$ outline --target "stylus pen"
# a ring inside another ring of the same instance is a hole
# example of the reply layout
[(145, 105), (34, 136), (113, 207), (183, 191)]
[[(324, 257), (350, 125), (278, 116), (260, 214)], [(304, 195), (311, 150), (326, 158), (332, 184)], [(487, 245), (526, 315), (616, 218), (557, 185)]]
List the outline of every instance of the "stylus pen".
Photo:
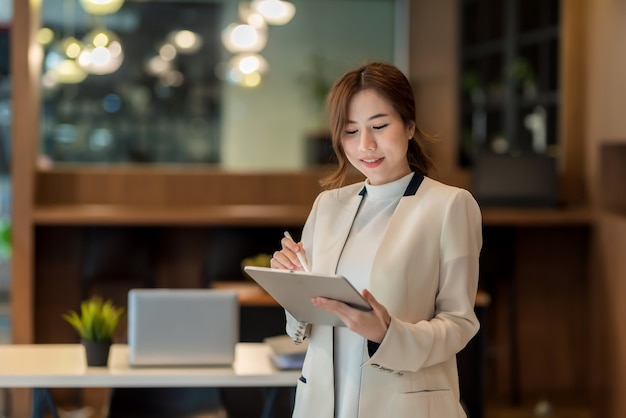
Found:
[[(296, 255), (305, 272), (309, 272), (310, 270), (303, 254), (302, 251), (296, 252)], [(288, 231), (285, 231), (284, 234), (285, 237), (290, 239), (295, 242), (295, 241), (291, 235)]]

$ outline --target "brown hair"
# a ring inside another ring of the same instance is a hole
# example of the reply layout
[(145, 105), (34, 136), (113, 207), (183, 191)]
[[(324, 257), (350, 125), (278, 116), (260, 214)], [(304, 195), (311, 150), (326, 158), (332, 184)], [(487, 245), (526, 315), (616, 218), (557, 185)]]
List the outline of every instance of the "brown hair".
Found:
[(338, 166), (336, 170), (321, 181), (321, 185), (328, 189), (340, 187), (345, 183), (349, 163), (341, 143), (341, 138), (348, 119), (349, 104), (353, 96), (360, 91), (370, 89), (375, 91), (389, 102), (398, 113), (406, 127), (411, 123), (415, 123), (415, 133), (409, 142), (407, 153), (407, 158), (410, 168), (426, 176), (433, 167), (433, 163), (424, 150), (421, 141), (429, 141), (433, 139), (417, 127), (415, 101), (413, 91), (407, 78), (399, 69), (392, 65), (379, 62), (374, 62), (362, 66), (346, 73), (335, 82), (327, 97), (326, 104), (329, 117), (333, 148), (338, 160)]

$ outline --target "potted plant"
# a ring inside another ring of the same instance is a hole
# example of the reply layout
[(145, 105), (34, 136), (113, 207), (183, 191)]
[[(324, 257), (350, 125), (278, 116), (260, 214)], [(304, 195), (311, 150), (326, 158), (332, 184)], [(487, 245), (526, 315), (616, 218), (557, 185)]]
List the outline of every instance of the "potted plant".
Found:
[(108, 361), (108, 355), (114, 333), (124, 312), (124, 308), (115, 306), (111, 300), (104, 301), (101, 297), (95, 296), (81, 303), (80, 314), (75, 311), (70, 311), (62, 316), (78, 333), (81, 339), (81, 343), (85, 346), (88, 366), (106, 366)]
[(263, 253), (258, 254), (244, 259), (240, 262), (242, 273), (243, 271), (244, 278), (254, 283), (251, 277), (245, 272), (244, 267), (247, 266), (270, 267), (270, 261), (272, 257), (271, 255)]

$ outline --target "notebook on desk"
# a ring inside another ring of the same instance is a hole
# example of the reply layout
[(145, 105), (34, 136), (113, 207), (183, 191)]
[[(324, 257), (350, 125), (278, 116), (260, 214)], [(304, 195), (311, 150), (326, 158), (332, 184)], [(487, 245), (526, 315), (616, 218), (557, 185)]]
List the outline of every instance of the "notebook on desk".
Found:
[(239, 308), (236, 291), (205, 289), (131, 289), (128, 294), (128, 342), (130, 366), (211, 366), (230, 365), (234, 362), (235, 346), (239, 339)]
[(271, 351), (270, 358), (276, 367), (282, 370), (302, 369), (308, 345), (308, 340), (296, 345), (289, 335), (281, 335), (279, 336), (267, 337), (262, 341), (270, 347)]

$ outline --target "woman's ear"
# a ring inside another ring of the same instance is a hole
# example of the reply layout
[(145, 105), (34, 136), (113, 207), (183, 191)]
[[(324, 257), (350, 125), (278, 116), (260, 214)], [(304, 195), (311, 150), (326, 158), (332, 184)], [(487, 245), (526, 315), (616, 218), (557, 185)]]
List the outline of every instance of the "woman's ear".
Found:
[(413, 121), (412, 121), (408, 123), (406, 127), (407, 131), (408, 138), (407, 139), (409, 140), (413, 138), (415, 133), (416, 123)]

